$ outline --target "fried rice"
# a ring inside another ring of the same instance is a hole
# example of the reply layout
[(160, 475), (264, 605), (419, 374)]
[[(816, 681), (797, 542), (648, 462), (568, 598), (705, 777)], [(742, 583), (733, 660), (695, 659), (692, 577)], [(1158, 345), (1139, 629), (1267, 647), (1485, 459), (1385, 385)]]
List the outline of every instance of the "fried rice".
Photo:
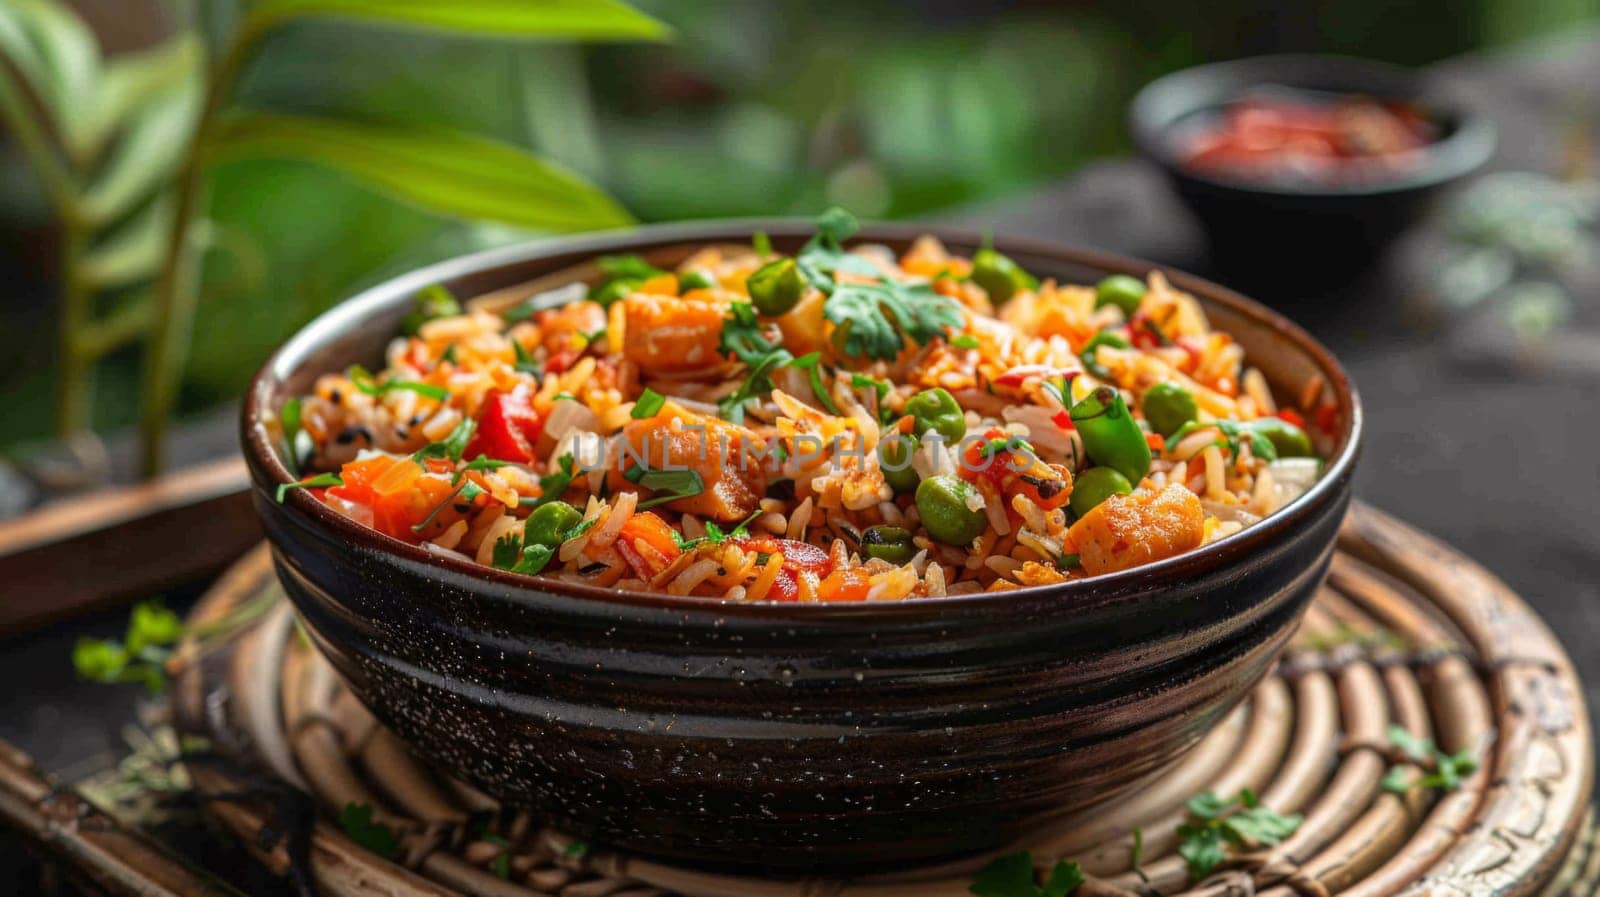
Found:
[(424, 291), (376, 373), (358, 367), (321, 376), (310, 394), (287, 402), (274, 423), (288, 464), (308, 494), (354, 521), (437, 554), (551, 579), (666, 594), (749, 601), (898, 600), (1051, 584), (1118, 571), (1178, 555), (1237, 532), (1290, 503), (1318, 477), (1335, 422), (1318, 383), (1278, 397), (1228, 334), (1212, 330), (1199, 303), (1156, 272), (1084, 286), (1037, 279), (989, 247), (962, 258), (928, 235), (898, 255), (882, 245), (846, 245), (854, 220), (834, 209), (820, 219), (818, 235), (793, 257), (779, 256), (759, 234), (752, 245), (705, 245), (667, 272), (636, 256), (605, 257), (572, 273), (571, 282), (496, 293), (461, 304), (440, 286)]

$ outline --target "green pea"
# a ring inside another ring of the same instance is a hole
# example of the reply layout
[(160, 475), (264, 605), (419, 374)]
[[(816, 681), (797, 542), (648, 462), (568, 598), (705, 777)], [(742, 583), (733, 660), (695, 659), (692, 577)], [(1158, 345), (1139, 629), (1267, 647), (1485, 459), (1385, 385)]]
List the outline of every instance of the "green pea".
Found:
[(1106, 277), (1096, 285), (1096, 308), (1109, 304), (1118, 306), (1130, 318), (1136, 313), (1147, 290), (1146, 284), (1138, 279), (1129, 275), (1119, 274)]
[(1150, 470), (1151, 452), (1144, 433), (1129, 411), (1119, 391), (1109, 386), (1102, 386), (1070, 408), (1070, 417), (1082, 438), (1086, 452), (1096, 465), (1112, 468), (1120, 473), (1130, 482), (1138, 482)]
[(1315, 453), (1310, 437), (1303, 429), (1278, 417), (1263, 417), (1241, 424), (1243, 428), (1265, 437), (1273, 446), (1279, 457), (1314, 457)]
[(910, 561), (916, 552), (911, 533), (904, 528), (885, 525), (869, 527), (862, 535), (862, 548), (868, 557), (883, 559), (897, 565), (902, 565)]
[(603, 306), (607, 307), (625, 298), (633, 292), (643, 281), (632, 278), (620, 278), (609, 281), (593, 290), (589, 298)]
[(1099, 363), (1096, 357), (1096, 349), (1104, 344), (1120, 349), (1130, 348), (1129, 342), (1114, 330), (1106, 329), (1098, 332), (1085, 343), (1079, 354), (1087, 371), (1102, 380), (1109, 379), (1112, 374), (1105, 366)]
[(525, 544), (538, 544), (553, 548), (558, 547), (565, 539), (565, 534), (583, 520), (583, 515), (572, 505), (562, 501), (553, 501), (535, 508), (524, 524)]
[(915, 500), (923, 525), (931, 537), (943, 543), (954, 545), (968, 545), (984, 531), (987, 517), (980, 511), (971, 510), (968, 503), (976, 494), (974, 487), (962, 479), (949, 475), (936, 475), (923, 480), (917, 489)]
[(916, 436), (897, 434), (883, 440), (879, 444), (880, 468), (885, 480), (896, 494), (908, 494), (916, 491), (921, 478), (912, 465), (911, 460), (918, 447), (919, 441)]
[(1004, 303), (1020, 290), (1037, 288), (1037, 280), (1008, 257), (990, 248), (981, 248), (973, 255), (971, 280), (983, 288), (993, 303)]
[(1161, 382), (1148, 389), (1142, 398), (1142, 409), (1144, 417), (1154, 431), (1164, 436), (1170, 436), (1185, 424), (1197, 418), (1198, 408), (1194, 395), (1183, 387), (1171, 382)]
[(1075, 515), (1080, 518), (1113, 494), (1129, 495), (1133, 490), (1133, 486), (1123, 474), (1109, 467), (1093, 467), (1084, 471), (1074, 479), (1070, 502), (1070, 508)]
[(771, 316), (781, 315), (794, 307), (802, 298), (806, 283), (795, 261), (789, 258), (773, 260), (758, 269), (747, 278), (746, 284), (752, 303), (761, 313)]
[(677, 275), (677, 282), (680, 295), (699, 289), (711, 289), (718, 285), (716, 280), (708, 273), (702, 270), (694, 270)]
[(930, 429), (936, 430), (948, 444), (957, 444), (966, 433), (966, 424), (964, 412), (951, 394), (943, 388), (934, 388), (920, 391), (908, 401), (905, 407), (905, 413), (914, 416), (916, 435), (924, 434)]

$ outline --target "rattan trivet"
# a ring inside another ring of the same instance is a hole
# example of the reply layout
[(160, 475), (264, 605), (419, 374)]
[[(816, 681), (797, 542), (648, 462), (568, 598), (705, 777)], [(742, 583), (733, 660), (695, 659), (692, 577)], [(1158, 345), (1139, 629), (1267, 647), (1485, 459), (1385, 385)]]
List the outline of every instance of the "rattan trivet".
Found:
[[(202, 791), (227, 795), (258, 793), (263, 779), (310, 793), (322, 814), (306, 839), (280, 838), (283, 803), (228, 799), (212, 804), (218, 817), (274, 867), (308, 869), (324, 894), (444, 895), (457, 893), (575, 897), (912, 897), (966, 896), (975, 872), (998, 855), (1026, 848), (1042, 868), (1072, 858), (1094, 877), (1081, 894), (1323, 895), (1471, 895), (1593, 894), (1600, 862), (1585, 821), (1591, 785), (1591, 737), (1581, 689), (1561, 647), (1528, 607), (1493, 576), (1455, 551), (1363, 505), (1346, 522), (1331, 574), (1287, 657), (1247, 702), (1185, 759), (1113, 803), (1086, 810), (1001, 851), (932, 866), (840, 880), (760, 880), (675, 866), (579, 842), (520, 813), (501, 814), (492, 799), (426, 769), (364, 710), (296, 630), (286, 600), (222, 647), (188, 645), (174, 695), (181, 728), (206, 736), (242, 764), (194, 764), (191, 774)], [(1244, 857), (1192, 887), (1175, 848), (1185, 800), (1204, 789), (1227, 795), (1250, 786), (1270, 808), (1307, 817), (1291, 839), (1266, 854)], [(1391, 720), (1432, 736), (1451, 751), (1476, 746), (1487, 761), (1454, 792), (1388, 793), (1379, 784), (1395, 757), (1385, 733)], [(277, 589), (264, 548), (243, 560), (193, 612), (202, 627)], [(355, 844), (331, 819), (349, 804), (369, 804), (401, 842), (394, 862)], [(1140, 868), (1131, 868), (1134, 829), (1143, 837)]]

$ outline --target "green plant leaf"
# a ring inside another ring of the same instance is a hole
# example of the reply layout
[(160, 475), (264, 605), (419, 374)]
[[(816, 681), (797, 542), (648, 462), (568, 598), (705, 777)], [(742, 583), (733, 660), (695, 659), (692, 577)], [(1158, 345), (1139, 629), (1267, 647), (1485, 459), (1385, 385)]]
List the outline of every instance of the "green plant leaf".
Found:
[(115, 299), (110, 309), (98, 315), (96, 320), (80, 328), (72, 337), (73, 350), (85, 359), (98, 359), (146, 335), (154, 319), (153, 289), (149, 285), (126, 292)]
[(226, 160), (264, 157), (294, 159), (332, 167), (381, 191), (442, 214), (467, 218), (490, 219), (544, 230), (569, 231), (625, 226), (634, 219), (600, 190), (571, 172), (511, 145), (455, 132), (258, 112), (239, 112), (222, 119), (212, 136), (215, 158)]
[(395, 27), (456, 32), (482, 36), (524, 39), (626, 40), (661, 40), (670, 36), (670, 28), (617, 0), (385, 0), (262, 0), (254, 5), (243, 28), (257, 31), (302, 17), (326, 17)]
[(1179, 827), (1180, 844), (1177, 849), (1178, 854), (1186, 861), (1190, 882), (1197, 882), (1205, 878), (1215, 866), (1227, 859), (1221, 830), (1212, 826), (1195, 826), (1185, 825)]
[(187, 82), (170, 89), (151, 101), (130, 124), (107, 162), (103, 171), (83, 197), (84, 213), (93, 222), (114, 222), (146, 200), (172, 177), (181, 156), (178, 149), (191, 139), (200, 107), (201, 92), (199, 83)]
[[(20, 7), (0, 6), (0, 53), (22, 76), (28, 89), (48, 101), (49, 72), (38, 48), (31, 37)], [(7, 74), (0, 67), (0, 78)]]
[(370, 804), (350, 802), (343, 807), (338, 816), (338, 824), (353, 841), (370, 851), (386, 858), (392, 858), (398, 850), (398, 840), (394, 831), (385, 823), (376, 819), (374, 809)]
[(92, 107), (76, 137), (81, 143), (77, 150), (91, 158), (97, 156), (119, 127), (132, 118), (156, 97), (165, 91), (183, 84), (198, 86), (204, 59), (202, 42), (196, 33), (185, 32), (152, 49), (111, 59), (104, 65)]
[(100, 54), (96, 39), (85, 23), (65, 5), (54, 0), (7, 0), (0, 16), (11, 20), (13, 27), (0, 30), (20, 30), (35, 49), (31, 60), (24, 55), (19, 60), (43, 102), (48, 106), (67, 144), (73, 148), (81, 145), (77, 137), (87, 122), (100, 70)]
[(170, 234), (174, 205), (171, 196), (162, 196), (147, 205), (102, 239), (81, 258), (77, 274), (101, 290), (115, 289), (150, 279), (158, 272)]

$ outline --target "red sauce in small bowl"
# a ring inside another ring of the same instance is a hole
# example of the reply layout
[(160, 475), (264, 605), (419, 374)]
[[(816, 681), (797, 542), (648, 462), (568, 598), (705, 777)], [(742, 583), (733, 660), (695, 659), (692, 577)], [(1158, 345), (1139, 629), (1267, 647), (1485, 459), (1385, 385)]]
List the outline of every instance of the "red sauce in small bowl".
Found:
[(1179, 163), (1198, 173), (1222, 175), (1257, 181), (1341, 183), (1379, 180), (1420, 167), (1428, 145), (1438, 137), (1435, 124), (1415, 104), (1346, 95), (1329, 95), (1273, 90), (1246, 95), (1178, 129), (1176, 147)]

